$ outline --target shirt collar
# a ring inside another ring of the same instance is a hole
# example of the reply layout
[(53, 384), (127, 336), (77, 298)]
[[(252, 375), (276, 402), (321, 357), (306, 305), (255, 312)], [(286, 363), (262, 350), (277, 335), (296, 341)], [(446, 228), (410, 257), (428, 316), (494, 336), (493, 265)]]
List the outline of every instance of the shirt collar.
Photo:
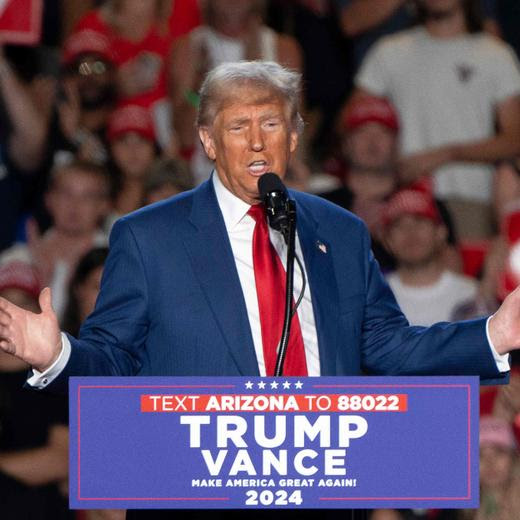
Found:
[(230, 192), (223, 184), (216, 170), (214, 170), (212, 176), (212, 180), (217, 200), (222, 213), (226, 228), (228, 231), (232, 231), (242, 220), (251, 206)]

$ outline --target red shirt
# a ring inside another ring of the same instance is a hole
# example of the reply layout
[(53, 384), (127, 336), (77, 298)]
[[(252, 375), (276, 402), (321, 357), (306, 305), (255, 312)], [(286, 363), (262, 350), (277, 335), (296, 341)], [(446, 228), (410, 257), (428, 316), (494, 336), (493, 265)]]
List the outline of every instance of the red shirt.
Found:
[(158, 25), (152, 25), (144, 38), (139, 41), (134, 41), (121, 36), (104, 20), (99, 9), (90, 11), (81, 18), (75, 27), (75, 31), (88, 28), (104, 34), (110, 41), (111, 51), (116, 67), (133, 66), (137, 68), (139, 77), (145, 77), (149, 79), (150, 87), (135, 95), (120, 97), (119, 104), (136, 104), (148, 107), (167, 97), (167, 74), (168, 58), (172, 43), (176, 38), (188, 32), (200, 23), (200, 13), (198, 7), (197, 0), (178, 0), (173, 2), (173, 7), (168, 24), (168, 31), (162, 31)]

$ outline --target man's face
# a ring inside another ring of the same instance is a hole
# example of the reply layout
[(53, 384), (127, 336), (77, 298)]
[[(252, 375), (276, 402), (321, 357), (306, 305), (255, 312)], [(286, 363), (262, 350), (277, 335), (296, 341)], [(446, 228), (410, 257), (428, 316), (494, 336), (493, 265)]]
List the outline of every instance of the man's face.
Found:
[(141, 180), (146, 176), (155, 158), (156, 153), (154, 143), (148, 139), (135, 132), (126, 132), (115, 139), (111, 146), (111, 152), (115, 162), (122, 172), (124, 177), (128, 179)]
[(435, 258), (442, 248), (446, 237), (446, 232), (444, 226), (437, 224), (428, 218), (412, 215), (404, 215), (395, 219), (388, 227), (386, 235), (386, 242), (391, 252), (400, 264), (407, 267), (418, 267), (427, 264)]
[(115, 88), (113, 68), (109, 62), (94, 54), (84, 54), (74, 64), (71, 68), (71, 72), (66, 79), (67, 82), (72, 82), (77, 90), (82, 108), (89, 110), (98, 108), (107, 104), (112, 103), (115, 95)]
[(72, 168), (58, 174), (53, 186), (46, 196), (46, 203), (53, 220), (53, 226), (62, 232), (68, 234), (82, 234), (94, 232), (100, 221), (106, 214), (108, 210), (108, 196), (106, 183), (101, 177), (81, 170)]
[(350, 132), (345, 138), (343, 151), (349, 163), (353, 168), (357, 168), (365, 170), (386, 171), (393, 168), (394, 164), (396, 145), (396, 136), (395, 132), (383, 125), (377, 122), (369, 122)]
[(233, 99), (237, 100), (224, 105), (217, 114), (211, 128), (201, 128), (199, 134), (208, 157), (215, 162), (216, 169), (224, 186), (235, 195), (249, 204), (258, 203), (258, 189), (257, 185), (259, 177), (265, 173), (272, 172), (284, 178), (291, 154), (296, 150), (298, 138), (297, 132), (291, 128), (288, 110), (283, 100), (262, 89), (251, 87), (243, 87), (235, 90)]
[(429, 15), (434, 17), (443, 16), (449, 15), (457, 11), (462, 8), (462, 0), (418, 0), (419, 4), (420, 4), (425, 8)]

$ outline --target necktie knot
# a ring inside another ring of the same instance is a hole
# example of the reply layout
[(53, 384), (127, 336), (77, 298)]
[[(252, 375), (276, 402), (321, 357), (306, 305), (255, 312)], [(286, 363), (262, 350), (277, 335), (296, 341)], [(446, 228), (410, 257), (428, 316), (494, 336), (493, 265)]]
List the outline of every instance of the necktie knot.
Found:
[(265, 206), (262, 204), (254, 204), (256, 205), (250, 207), (248, 212), (247, 213), (250, 217), (254, 219), (255, 222), (261, 222), (259, 223), (265, 222)]

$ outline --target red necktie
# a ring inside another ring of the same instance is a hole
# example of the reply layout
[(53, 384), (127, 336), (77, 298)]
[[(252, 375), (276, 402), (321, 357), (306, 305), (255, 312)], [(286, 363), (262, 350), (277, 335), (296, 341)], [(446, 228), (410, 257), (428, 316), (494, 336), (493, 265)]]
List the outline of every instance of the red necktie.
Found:
[[(266, 369), (266, 374), (270, 376), (274, 375), (278, 344), (282, 334), (285, 306), (285, 287), (286, 273), (279, 257), (270, 241), (264, 205), (259, 204), (251, 207), (248, 213), (256, 222), (253, 237), (253, 262), (260, 317), (264, 358)], [(298, 316), (296, 312), (292, 320), (290, 336), (283, 371), (284, 375), (293, 376), (307, 376), (307, 370), (303, 340)]]

